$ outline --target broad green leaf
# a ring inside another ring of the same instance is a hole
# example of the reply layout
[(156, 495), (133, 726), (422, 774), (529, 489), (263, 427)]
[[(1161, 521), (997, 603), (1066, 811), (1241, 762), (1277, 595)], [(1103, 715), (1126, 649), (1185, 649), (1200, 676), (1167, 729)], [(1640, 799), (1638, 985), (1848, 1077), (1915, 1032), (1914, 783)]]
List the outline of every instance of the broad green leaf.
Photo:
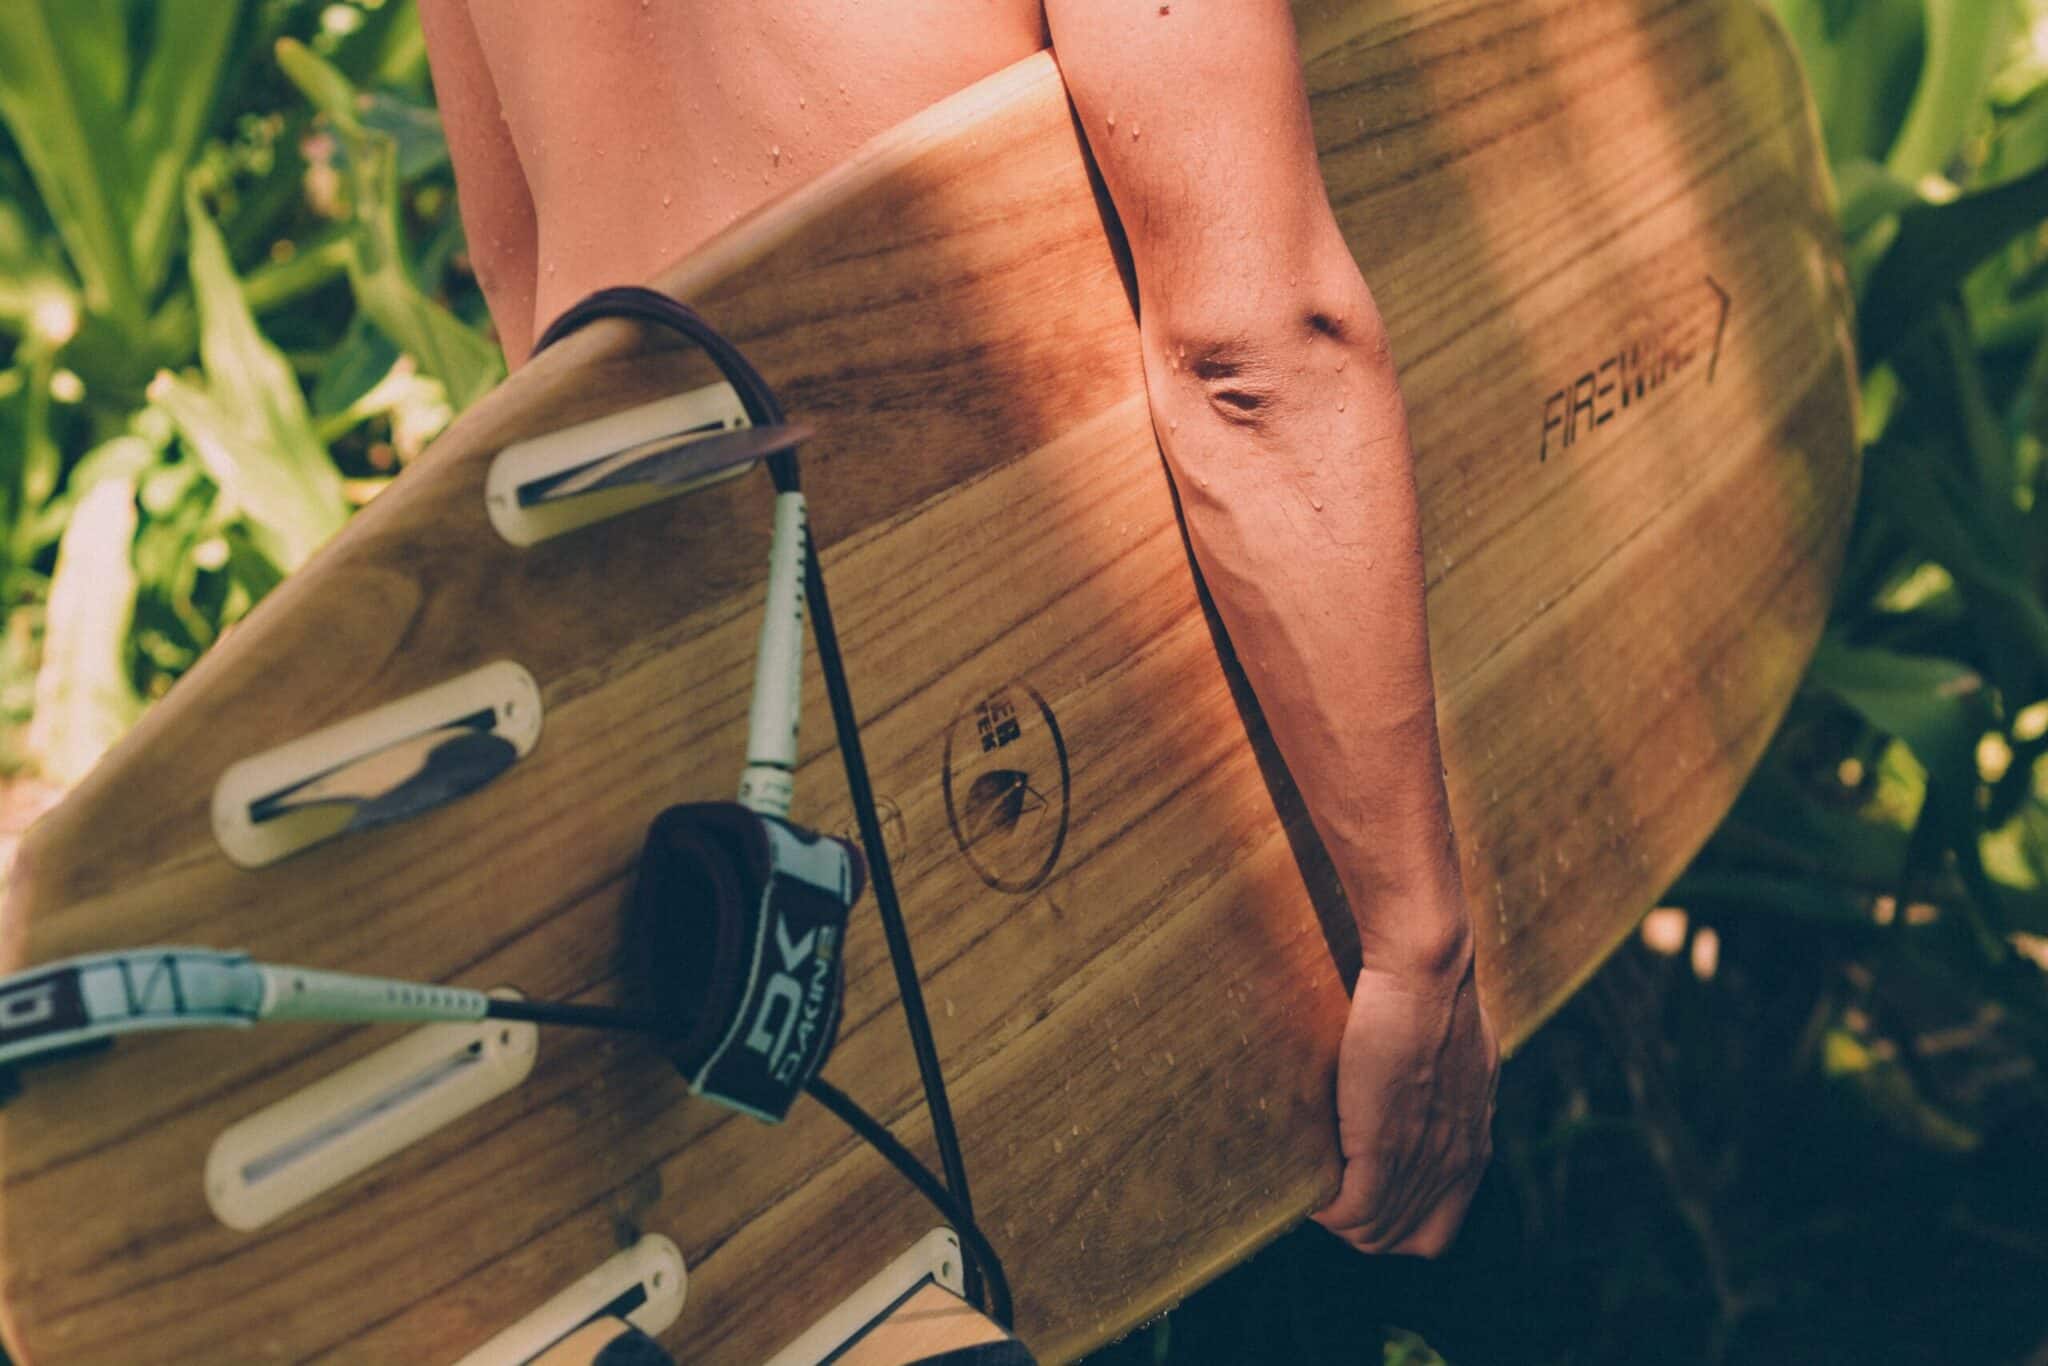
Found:
[(1872, 274), (1862, 300), (1859, 328), (1859, 355), (1866, 368), (1886, 358), (1934, 313), (1937, 305), (1955, 292), (1968, 274), (2021, 233), (2037, 228), (2048, 216), (2048, 167), (2043, 167), (2019, 179), (1942, 204), (1922, 203), (1903, 210), (1896, 240)]
[(2017, 569), (2026, 563), (2017, 498), (2020, 493), (2009, 439), (1999, 416), (1991, 406), (1982, 367), (1961, 308), (1946, 300), (1937, 309), (1931, 326), (1922, 329), (1897, 354), (1894, 365), (1922, 415), (1917, 424), (1945, 436), (1948, 448), (1962, 451), (1976, 480), (1975, 501), (1985, 533), (1997, 538), (1998, 558)]
[(1809, 677), (1810, 684), (1834, 695), (1876, 728), (1907, 743), (1935, 782), (1950, 781), (1974, 788), (1976, 746), (1989, 724), (1982, 679), (1974, 669), (1953, 660), (1909, 656), (1878, 649), (1850, 647), (1828, 636), (1816, 651)]
[[(258, 434), (251, 434), (241, 416), (218, 401), (213, 393), (166, 371), (151, 385), (150, 398), (173, 419), (180, 435), (236, 510), (250, 521), (253, 534), (265, 553), (287, 570), (304, 562), (341, 524), (345, 507), (330, 516), (284, 471), (274, 449)], [(335, 499), (340, 504), (340, 486), (336, 478)]]
[(325, 115), (345, 147), (353, 216), (351, 280), (360, 307), (403, 349), (414, 357), (423, 373), (441, 381), (455, 409), (467, 408), (503, 375), (498, 351), (420, 290), (407, 266), (400, 222), (397, 153), (391, 138), (368, 129), (357, 115), (355, 93), (342, 74), (301, 44), (285, 39), (278, 44), (278, 60), (288, 76)]
[(1994, 183), (2012, 179), (2032, 171), (2048, 162), (2048, 93), (2038, 93), (2020, 109), (1997, 120), (1983, 172), (1984, 179)]
[(1968, 895), (1957, 902), (1989, 962), (2004, 956), (2005, 898), (1984, 872), (1979, 845), (1977, 745), (1992, 723), (1982, 678), (1974, 669), (1953, 660), (1902, 655), (1886, 650), (1850, 647), (1825, 636), (1813, 661), (1808, 681), (1850, 707), (1871, 725), (1903, 742), (1928, 772), (1926, 794), (1902, 876), (1909, 887), (1938, 873), (1946, 854)]
[(395, 345), (381, 330), (372, 326), (365, 314), (356, 314), (340, 345), (331, 353), (314, 388), (311, 407), (322, 424), (339, 419), (343, 425), (326, 433), (329, 440), (354, 427), (368, 412), (355, 410), (355, 405), (390, 373), (400, 354)]
[(1778, 757), (1767, 755), (1738, 799), (1735, 809), (1716, 837), (1716, 844), (1734, 853), (1746, 864), (1793, 870), (1802, 875), (1862, 885), (1895, 884), (1905, 862), (1908, 832), (1901, 828), (1820, 803), (1806, 794)]
[(384, 93), (370, 93), (357, 98), (356, 110), (363, 127), (370, 133), (389, 138), (395, 146), (399, 182), (409, 182), (450, 162), (441, 120), (436, 109), (409, 103)]
[(105, 37), (87, 37), (96, 27), (108, 23), (103, 6), (72, 7), (57, 0), (7, 0), (0, 4), (0, 112), (34, 178), (48, 212), (64, 240), (91, 307), (138, 331), (144, 309), (129, 249), (128, 212), (133, 193), (119, 108), (104, 99), (108, 76), (91, 74), (95, 64), (80, 55), (104, 47)]
[(280, 565), (293, 569), (342, 525), (348, 513), (338, 473), (314, 432), (298, 382), (286, 360), (257, 330), (218, 233), (194, 192), (187, 193), (193, 283), (200, 315), (200, 350), (207, 377), (206, 390), (164, 373), (151, 387), (151, 397), (169, 413), (217, 483), (270, 539)]
[(137, 585), (129, 554), (137, 523), (133, 486), (122, 479), (105, 479), (84, 495), (61, 543), (47, 609), (43, 661), (36, 680), (34, 717), (26, 741), (31, 754), (44, 774), (66, 784), (80, 779), (135, 719), (141, 709), (126, 667), (126, 650)]
[(1856, 157), (1883, 162), (1905, 121), (1920, 76), (1924, 38), (1923, 0), (1861, 0), (1850, 6), (1830, 0), (1770, 0), (1798, 48), (1821, 121), (1830, 160), (1838, 164)]
[(1885, 167), (1867, 158), (1853, 157), (1833, 167), (1837, 191), (1839, 219), (1844, 237), (1853, 241), (1866, 233), (1882, 219), (1921, 202), (1922, 197), (1912, 184), (1902, 180)]
[(148, 297), (162, 285), (174, 238), (181, 187), (224, 83), (231, 41), (241, 18), (242, 0), (152, 0), (156, 8), (154, 41), (133, 103), (128, 112), (126, 134), (130, 161), (138, 176), (132, 238), (139, 288)]
[(2010, 0), (1925, 0), (1927, 25), (1925, 57), (1915, 95), (1897, 139), (1885, 161), (1891, 172), (1908, 183), (1917, 183), (1923, 176), (1946, 173), (1967, 131), (1986, 114), (1986, 95), (2007, 51), (2014, 15)]
[(1864, 497), (1900, 534), (1947, 570), (1972, 595), (1994, 599), (2013, 618), (2005, 624), (2048, 660), (2048, 615), (2013, 555), (2006, 523), (2001, 516), (1988, 510), (1980, 490), (1957, 461), (1944, 455), (1928, 436), (1910, 441), (1888, 437), (1870, 450), (1864, 462)]

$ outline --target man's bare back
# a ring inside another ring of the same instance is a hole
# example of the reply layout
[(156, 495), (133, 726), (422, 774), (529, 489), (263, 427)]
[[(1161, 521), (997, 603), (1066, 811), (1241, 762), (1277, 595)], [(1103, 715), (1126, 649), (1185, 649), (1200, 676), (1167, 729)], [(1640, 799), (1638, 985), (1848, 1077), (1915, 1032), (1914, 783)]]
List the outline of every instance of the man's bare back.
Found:
[[(926, 0), (913, 4), (826, 0), (693, 0), (687, 5), (639, 0), (580, 0), (574, 6), (500, 3), (425, 6), (439, 72), (458, 25), (467, 25), (532, 201), (534, 329), (538, 330), (574, 300), (604, 285), (648, 279), (747, 212), (843, 160), (866, 140), (925, 107), (1046, 46), (1048, 39), (1041, 0)], [(473, 249), (496, 240), (509, 248), (527, 228), (516, 204), (500, 208), (488, 224), (472, 216)], [(523, 281), (489, 278), (486, 289), (516, 290)]]

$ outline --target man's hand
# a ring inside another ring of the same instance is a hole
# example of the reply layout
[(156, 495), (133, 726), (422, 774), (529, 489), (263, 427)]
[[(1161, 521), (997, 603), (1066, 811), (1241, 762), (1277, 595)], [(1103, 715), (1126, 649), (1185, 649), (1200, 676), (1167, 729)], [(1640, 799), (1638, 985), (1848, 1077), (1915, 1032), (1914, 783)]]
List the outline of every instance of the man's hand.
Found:
[(1356, 984), (1339, 1058), (1337, 1092), (1344, 1168), (1340, 1189), (1331, 1203), (1312, 1217), (1360, 1251), (1435, 1257), (1450, 1247), (1488, 1162), (1498, 1060), (1497, 1044), (1481, 1011), (1469, 948), (1451, 972), (1438, 976), (1363, 970)]

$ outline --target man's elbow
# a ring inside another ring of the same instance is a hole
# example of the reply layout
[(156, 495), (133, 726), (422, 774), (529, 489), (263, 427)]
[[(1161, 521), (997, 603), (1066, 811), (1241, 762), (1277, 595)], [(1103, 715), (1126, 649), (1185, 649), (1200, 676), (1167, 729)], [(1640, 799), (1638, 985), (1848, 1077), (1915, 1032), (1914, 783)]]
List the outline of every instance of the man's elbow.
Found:
[(1398, 394), (1392, 353), (1382, 319), (1354, 269), (1354, 287), (1270, 289), (1251, 279), (1238, 300), (1156, 309), (1154, 324), (1147, 327), (1148, 369), (1154, 389), (1165, 385), (1170, 406), (1180, 407), (1197, 398), (1210, 416), (1235, 427), (1270, 432), (1303, 408), (1325, 400), (1345, 404), (1350, 396)]

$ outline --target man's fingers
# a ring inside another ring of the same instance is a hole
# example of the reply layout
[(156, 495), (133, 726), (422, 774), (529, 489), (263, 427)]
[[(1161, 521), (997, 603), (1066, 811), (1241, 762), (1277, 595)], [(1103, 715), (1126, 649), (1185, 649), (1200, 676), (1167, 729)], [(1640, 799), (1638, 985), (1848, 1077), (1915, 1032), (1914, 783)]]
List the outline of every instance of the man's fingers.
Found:
[(1476, 1180), (1451, 1193), (1438, 1205), (1412, 1234), (1385, 1250), (1389, 1252), (1432, 1259), (1442, 1256), (1453, 1246), (1477, 1189)]

